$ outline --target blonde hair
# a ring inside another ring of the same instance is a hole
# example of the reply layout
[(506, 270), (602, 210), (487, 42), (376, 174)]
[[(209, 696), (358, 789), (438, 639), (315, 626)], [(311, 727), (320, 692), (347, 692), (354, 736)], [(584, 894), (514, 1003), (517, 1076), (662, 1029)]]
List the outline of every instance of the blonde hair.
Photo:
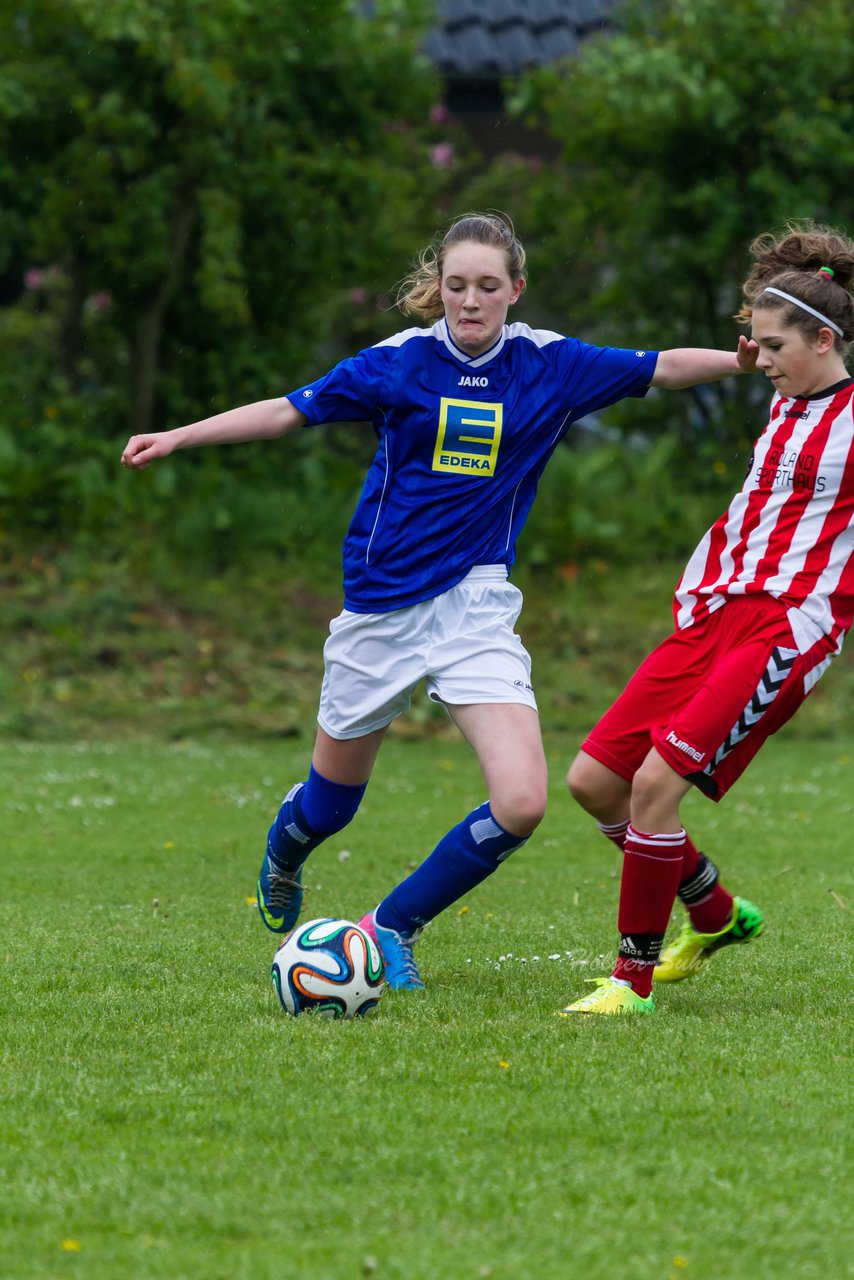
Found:
[(822, 325), (821, 319), (765, 290), (772, 287), (796, 298), (837, 326), (842, 335), (836, 339), (838, 345), (846, 345), (854, 339), (854, 298), (851, 291), (854, 278), (854, 242), (841, 230), (807, 221), (790, 222), (781, 236), (768, 233), (758, 236), (749, 247), (755, 264), (742, 287), (744, 301), (735, 319), (748, 324), (757, 310), (780, 309), (785, 324), (799, 328), (810, 338), (816, 337)]
[(412, 269), (401, 282), (396, 293), (396, 304), (404, 314), (431, 320), (442, 318), (444, 311), (440, 290), (444, 259), (449, 247), (463, 243), (473, 243), (498, 248), (504, 252), (508, 274), (514, 284), (524, 277), (526, 262), (525, 250), (516, 235), (513, 223), (509, 216), (500, 212), (471, 212), (456, 218), (442, 236), (436, 238), (421, 251)]

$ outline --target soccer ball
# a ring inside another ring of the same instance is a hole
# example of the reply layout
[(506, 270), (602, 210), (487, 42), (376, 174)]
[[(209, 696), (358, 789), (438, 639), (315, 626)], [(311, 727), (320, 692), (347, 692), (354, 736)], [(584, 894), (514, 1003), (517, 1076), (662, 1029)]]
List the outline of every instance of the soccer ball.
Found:
[(285, 1012), (293, 1016), (312, 1010), (324, 1018), (347, 1019), (367, 1014), (375, 1008), (385, 985), (383, 960), (375, 943), (362, 929), (348, 921), (332, 918), (320, 918), (301, 924), (285, 937), (275, 955), (272, 967), (273, 985)]

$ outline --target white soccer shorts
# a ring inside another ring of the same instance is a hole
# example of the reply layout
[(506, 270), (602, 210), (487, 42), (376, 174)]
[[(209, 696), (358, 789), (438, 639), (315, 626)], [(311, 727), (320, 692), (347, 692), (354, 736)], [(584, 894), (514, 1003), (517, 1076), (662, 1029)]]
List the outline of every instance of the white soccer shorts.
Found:
[(357, 613), (345, 610), (332, 621), (324, 650), (324, 673), (318, 716), (319, 726), (334, 739), (358, 738), (385, 726), (409, 707), (413, 690), (423, 678), (430, 699), (452, 705), (519, 703), (537, 709), (531, 681), (531, 660), (514, 628), (522, 606), (522, 592), (508, 581), (504, 565), (475, 566), (459, 584), (435, 598), (407, 608), (384, 613)]

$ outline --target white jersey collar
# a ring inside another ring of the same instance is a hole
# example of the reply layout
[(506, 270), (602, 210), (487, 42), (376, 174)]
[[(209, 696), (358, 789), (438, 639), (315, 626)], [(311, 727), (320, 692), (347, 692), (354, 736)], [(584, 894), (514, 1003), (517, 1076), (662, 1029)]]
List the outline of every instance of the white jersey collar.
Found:
[(456, 345), (451, 338), (445, 317), (435, 325), (435, 331), (437, 335), (451, 353), (461, 362), (473, 368), (477, 368), (487, 363), (500, 353), (507, 339), (509, 329), (505, 323), (498, 338), (491, 348), (476, 356), (469, 356)]

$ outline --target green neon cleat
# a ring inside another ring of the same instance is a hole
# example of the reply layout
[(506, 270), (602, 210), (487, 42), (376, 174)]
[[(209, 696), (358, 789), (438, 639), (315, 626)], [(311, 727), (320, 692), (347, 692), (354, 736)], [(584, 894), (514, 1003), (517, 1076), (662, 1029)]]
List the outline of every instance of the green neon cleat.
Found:
[(271, 859), (268, 853), (265, 857), (257, 884), (256, 896), (259, 911), (263, 922), (268, 929), (277, 933), (289, 933), (295, 925), (301, 911), (304, 891), (301, 883), (302, 867), (289, 871), (279, 868)]
[(596, 989), (560, 1011), (558, 1016), (567, 1017), (577, 1013), (614, 1015), (642, 1013), (652, 1013), (655, 1009), (653, 996), (641, 997), (628, 985), (609, 977), (602, 977), (595, 980), (597, 984)]
[(685, 923), (677, 939), (664, 950), (653, 972), (654, 981), (662, 982), (676, 982), (693, 976), (703, 967), (710, 956), (720, 949), (735, 943), (747, 943), (760, 935), (765, 927), (761, 911), (748, 900), (735, 897), (733, 917), (723, 930), (716, 933), (706, 934), (695, 931), (689, 921)]

